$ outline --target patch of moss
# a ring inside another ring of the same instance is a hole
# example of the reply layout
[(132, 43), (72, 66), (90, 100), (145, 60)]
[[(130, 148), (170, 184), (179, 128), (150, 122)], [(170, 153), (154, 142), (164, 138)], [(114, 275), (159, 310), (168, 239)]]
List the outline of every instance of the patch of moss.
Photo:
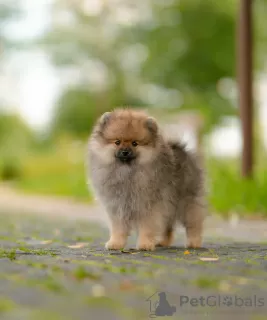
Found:
[(63, 293), (65, 290), (65, 288), (56, 278), (49, 275), (44, 278), (40, 279), (31, 279), (25, 280), (25, 282), (24, 284), (31, 286), (39, 287), (46, 290), (52, 291), (56, 293)]
[(74, 270), (73, 275), (77, 280), (83, 280), (87, 279), (94, 280), (99, 280), (101, 279), (101, 275), (95, 273), (87, 270), (84, 266), (81, 265)]
[(41, 283), (41, 286), (51, 291), (58, 293), (61, 293), (66, 290), (65, 289), (57, 280), (50, 276), (48, 276), (46, 280), (43, 281), (43, 283)]
[(41, 256), (45, 255), (56, 256), (57, 254), (53, 252), (47, 250), (41, 249), (32, 249), (25, 247), (19, 247), (18, 249), (23, 252), (35, 255)]
[(183, 268), (177, 268), (173, 270), (173, 273), (178, 274), (184, 274), (185, 273), (185, 269)]
[(260, 263), (252, 258), (245, 258), (244, 261), (246, 264), (255, 265), (259, 265)]
[(16, 250), (14, 249), (4, 250), (6, 249), (0, 248), (0, 258), (7, 258), (11, 260), (9, 261), (14, 261), (16, 258)]
[(170, 258), (165, 256), (152, 254), (148, 253), (144, 253), (144, 255), (142, 256), (146, 257), (150, 257), (161, 260), (173, 260)]
[(93, 256), (98, 257), (102, 257), (107, 256), (103, 253), (92, 253)]
[(69, 320), (72, 318), (66, 317), (65, 313), (64, 316), (57, 313), (52, 312), (45, 310), (36, 310), (32, 311), (30, 316), (30, 320), (37, 320), (35, 319), (42, 320), (48, 320), (46, 319), (53, 320)]
[(0, 296), (0, 314), (2, 314), (10, 311), (15, 308), (15, 303), (13, 301), (6, 298), (1, 298)]
[(217, 289), (219, 287), (220, 281), (218, 278), (209, 277), (201, 276), (193, 281), (193, 285), (194, 284), (200, 288), (215, 288)]
[(76, 242), (88, 242), (90, 243), (94, 241), (94, 238), (91, 236), (77, 236), (75, 239)]

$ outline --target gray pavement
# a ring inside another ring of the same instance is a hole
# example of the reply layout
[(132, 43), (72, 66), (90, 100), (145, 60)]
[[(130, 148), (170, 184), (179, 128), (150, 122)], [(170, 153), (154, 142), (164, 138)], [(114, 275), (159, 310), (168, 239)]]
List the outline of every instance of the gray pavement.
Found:
[(206, 222), (204, 248), (186, 251), (183, 245), (184, 241), (183, 231), (177, 230), (175, 245), (170, 248), (158, 249), (154, 252), (140, 252), (132, 249), (136, 240), (134, 234), (129, 241), (129, 245), (124, 252), (104, 251), (104, 244), (108, 237), (105, 216), (100, 208), (63, 200), (9, 195), (3, 193), (0, 202), (0, 319), (62, 319), (117, 320), (162, 318), (175, 319), (267, 319), (267, 256), (266, 221), (239, 221), (234, 217), (228, 222), (216, 217), (209, 217)]

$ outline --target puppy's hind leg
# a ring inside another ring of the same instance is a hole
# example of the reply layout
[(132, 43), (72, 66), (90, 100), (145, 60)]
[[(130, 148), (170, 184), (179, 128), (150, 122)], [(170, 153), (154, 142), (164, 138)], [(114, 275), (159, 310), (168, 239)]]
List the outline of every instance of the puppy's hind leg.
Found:
[(203, 226), (205, 215), (205, 209), (202, 204), (196, 203), (194, 203), (189, 205), (185, 213), (185, 215), (183, 223), (185, 227), (187, 240), (186, 247), (191, 248), (200, 248), (202, 245), (202, 240)]
[(110, 237), (109, 241), (105, 244), (106, 249), (113, 250), (120, 250), (124, 248), (126, 244), (129, 233), (130, 233), (129, 226), (120, 219), (112, 217), (111, 216), (110, 236)]
[(173, 244), (174, 238), (174, 231), (172, 226), (168, 226), (164, 232), (162, 239), (160, 242), (158, 242), (156, 246), (161, 247), (167, 247), (171, 246), (172, 242)]

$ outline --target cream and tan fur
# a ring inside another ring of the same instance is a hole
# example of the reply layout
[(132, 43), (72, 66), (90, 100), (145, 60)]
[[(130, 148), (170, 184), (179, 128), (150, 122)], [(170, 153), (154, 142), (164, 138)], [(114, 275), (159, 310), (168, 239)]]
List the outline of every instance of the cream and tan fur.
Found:
[(187, 246), (196, 248), (202, 245), (202, 227), (206, 209), (204, 196), (202, 171), (196, 158), (186, 150), (184, 146), (177, 141), (169, 141), (163, 137), (156, 121), (143, 112), (129, 109), (119, 109), (109, 113), (105, 113), (97, 123), (89, 141), (89, 175), (98, 198), (104, 206), (110, 218), (110, 238), (106, 245), (107, 249), (119, 250), (125, 247), (129, 235), (132, 230), (136, 230), (139, 235), (137, 248), (141, 250), (154, 250), (156, 245), (168, 246), (172, 244), (175, 227), (179, 222), (186, 228)]

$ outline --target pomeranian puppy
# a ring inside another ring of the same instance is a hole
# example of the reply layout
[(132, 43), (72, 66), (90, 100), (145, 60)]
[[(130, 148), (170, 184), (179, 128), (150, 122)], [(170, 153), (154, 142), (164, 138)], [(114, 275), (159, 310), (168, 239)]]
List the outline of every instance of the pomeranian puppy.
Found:
[(119, 250), (125, 247), (129, 235), (132, 229), (138, 231), (138, 237), (137, 250), (154, 250), (156, 246), (170, 246), (173, 241), (174, 229), (179, 222), (185, 227), (187, 238), (187, 247), (200, 248), (202, 241), (202, 229), (205, 212), (205, 207), (202, 172), (194, 156), (189, 153), (181, 143), (167, 140), (161, 132), (156, 120), (149, 116), (145, 112), (128, 109), (118, 109), (112, 112), (105, 113), (98, 121), (89, 140), (89, 158), (90, 178), (97, 197), (103, 205), (110, 219), (110, 238), (105, 247), (111, 250)]

